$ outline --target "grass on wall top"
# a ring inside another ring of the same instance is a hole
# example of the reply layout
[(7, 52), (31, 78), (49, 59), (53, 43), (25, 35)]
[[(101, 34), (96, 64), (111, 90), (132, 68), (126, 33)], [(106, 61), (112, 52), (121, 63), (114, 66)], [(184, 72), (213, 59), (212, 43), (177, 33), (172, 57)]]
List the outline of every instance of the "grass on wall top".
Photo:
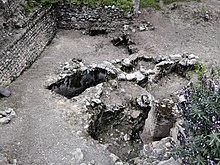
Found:
[[(25, 11), (30, 12), (32, 11), (34, 7), (41, 5), (45, 5), (52, 4), (56, 3), (60, 1), (63, 2), (67, 2), (69, 3), (78, 5), (83, 4), (87, 4), (91, 6), (92, 7), (96, 7), (104, 5), (115, 5), (124, 10), (125, 12), (132, 11), (132, 0), (27, 0), (25, 5), (24, 6)], [(154, 7), (152, 8), (160, 9), (160, 0), (140, 0), (140, 7), (144, 8), (145, 7)], [(193, 1), (191, 0), (163, 0), (164, 4), (168, 4), (179, 1), (184, 2)], [(197, 1), (202, 1), (200, 0), (194, 0)]]
[(54, 4), (60, 2), (65, 2), (78, 5), (83, 4), (85, 4), (95, 8), (96, 7), (97, 7), (105, 5), (115, 5), (126, 12), (131, 11), (132, 11), (132, 0), (27, 0), (26, 5), (24, 7), (25, 11), (30, 12), (32, 11), (34, 7), (42, 5), (47, 5)]
[[(160, 9), (160, 0), (140, 0), (140, 6), (143, 7), (152, 7), (158, 9)], [(185, 2), (194, 1), (192, 0), (162, 0), (165, 5), (172, 4), (170, 3), (177, 2)], [(202, 0), (193, 0), (195, 1), (199, 1), (199, 2)]]

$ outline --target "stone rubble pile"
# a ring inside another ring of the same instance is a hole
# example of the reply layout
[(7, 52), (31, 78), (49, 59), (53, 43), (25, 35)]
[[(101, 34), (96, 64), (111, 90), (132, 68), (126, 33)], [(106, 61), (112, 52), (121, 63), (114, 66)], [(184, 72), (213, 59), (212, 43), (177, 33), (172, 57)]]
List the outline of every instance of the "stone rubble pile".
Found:
[[(157, 58), (149, 57), (144, 55), (140, 55), (134, 54), (125, 59), (124, 59), (119, 62), (113, 61), (113, 63), (117, 65), (122, 70), (126, 70), (122, 68), (125, 68), (131, 71), (127, 72), (129, 71), (121, 72), (118, 76), (118, 80), (131, 81), (135, 81), (139, 84), (143, 84), (140, 82), (144, 82), (147, 80), (149, 83), (156, 82), (161, 78), (168, 74), (172, 72), (174, 72), (178, 74), (181, 74), (187, 70), (192, 68), (196, 62), (198, 58), (198, 57), (192, 54), (188, 55), (171, 55), (168, 57), (164, 56), (164, 57)], [(145, 61), (154, 64), (154, 67), (151, 69), (146, 69), (145, 66), (139, 66), (138, 71), (135, 67), (137, 66), (138, 62), (139, 61)]]
[(6, 154), (0, 153), (0, 164), (3, 165), (16, 165), (17, 164), (17, 160), (16, 159), (10, 160)]
[(11, 108), (2, 109), (1, 107), (0, 112), (0, 124), (8, 124), (16, 115), (15, 111)]
[(69, 76), (76, 72), (77, 70), (78, 69), (85, 66), (83, 65), (85, 64), (83, 64), (81, 59), (76, 59), (74, 58), (70, 60), (70, 61), (60, 65), (59, 69), (57, 70), (57, 74), (59, 74), (59, 79), (66, 78), (64, 77)]
[[(61, 65), (57, 73), (59, 74), (59, 80), (67, 76), (71, 75), (75, 73), (79, 70), (83, 71), (87, 69), (92, 69), (99, 68), (104, 69), (109, 73), (107, 74), (116, 75), (119, 81), (132, 81), (141, 82), (146, 79), (149, 82), (156, 82), (162, 77), (172, 72), (174, 72), (180, 75), (187, 70), (193, 69), (194, 65), (198, 59), (197, 55), (191, 54), (184, 54), (182, 55), (178, 54), (167, 56), (155, 57), (151, 57), (137, 53), (131, 55), (127, 58), (120, 60), (121, 59), (112, 60), (111, 62), (107, 61), (97, 64), (92, 64), (88, 66), (84, 65), (81, 60), (77, 59), (73, 59), (69, 62), (67, 62), (63, 65)], [(155, 66), (153, 68), (149, 69), (144, 66), (138, 66), (139, 61), (145, 61), (150, 63)]]
[(140, 156), (136, 158), (133, 159), (133, 163), (136, 165), (143, 165), (141, 164), (150, 165), (180, 165), (179, 160), (175, 160), (172, 156), (172, 152), (171, 154), (172, 148), (172, 139), (171, 137), (168, 137), (164, 138), (159, 141), (155, 141), (151, 143), (145, 144), (144, 143), (143, 150), (140, 151)]
[(156, 29), (155, 25), (154, 27), (153, 24), (147, 21), (144, 21), (140, 23), (136, 23), (133, 25), (128, 25), (128, 24), (123, 26), (124, 33), (125, 32), (130, 33), (134, 33), (140, 31), (138, 32), (148, 31), (152, 31)]

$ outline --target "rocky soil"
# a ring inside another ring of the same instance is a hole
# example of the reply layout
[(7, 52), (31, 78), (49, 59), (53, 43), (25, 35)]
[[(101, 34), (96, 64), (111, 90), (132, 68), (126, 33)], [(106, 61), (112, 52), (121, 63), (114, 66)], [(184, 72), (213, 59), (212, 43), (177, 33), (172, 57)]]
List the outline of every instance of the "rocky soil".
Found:
[[(143, 132), (145, 119), (150, 120), (140, 106), (150, 106), (151, 97), (157, 100), (163, 100), (165, 104), (155, 104), (155, 108), (163, 110), (164, 105), (168, 113), (172, 110), (164, 99), (170, 98), (188, 82), (182, 73), (183, 70), (175, 66), (191, 66), (197, 57), (208, 65), (220, 65), (219, 45), (220, 39), (220, 1), (214, 0), (210, 0), (200, 3), (194, 2), (173, 4), (169, 6), (162, 6), (161, 12), (150, 8), (142, 9), (140, 14), (132, 24), (124, 26), (124, 30), (131, 35), (133, 45), (126, 43), (116, 47), (111, 43), (112, 38), (120, 36), (121, 32), (112, 33), (96, 36), (85, 35), (84, 31), (67, 30), (58, 32), (56, 37), (36, 62), (15, 81), (8, 87), (11, 92), (11, 97), (0, 99), (0, 120), (11, 117), (10, 121), (0, 124), (0, 164), (65, 164), (82, 165), (141, 164), (179, 164), (170, 155), (170, 137), (164, 138), (160, 141), (161, 137), (157, 131), (144, 129), (147, 136), (138, 136)], [(97, 75), (103, 77), (97, 85), (90, 81), (90, 88), (82, 89), (82, 93), (69, 99), (56, 93), (56, 88), (52, 91), (46, 88), (59, 80), (67, 82), (72, 79), (64, 78), (76, 73), (78, 68), (83, 72), (89, 68), (103, 68), (107, 71)], [(140, 57), (149, 59), (135, 62)], [(148, 96), (145, 102), (139, 102), (144, 100), (142, 96)], [(130, 45), (134, 51), (129, 55)], [(153, 108), (149, 108), (150, 113), (154, 115)], [(81, 59), (82, 61), (71, 61), (73, 59)], [(141, 81), (148, 77), (147, 81)], [(132, 125), (136, 126), (133, 130)], [(163, 120), (163, 113), (161, 115)]]

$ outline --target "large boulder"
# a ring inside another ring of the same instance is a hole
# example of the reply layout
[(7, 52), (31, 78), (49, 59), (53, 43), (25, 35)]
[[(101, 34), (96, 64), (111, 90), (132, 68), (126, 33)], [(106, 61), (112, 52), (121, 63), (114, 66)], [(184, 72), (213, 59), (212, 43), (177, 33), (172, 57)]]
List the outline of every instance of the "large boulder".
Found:
[(145, 122), (145, 124), (143, 132), (141, 136), (143, 142), (146, 143), (147, 143), (153, 140), (158, 140), (162, 138), (166, 137), (170, 135), (170, 130), (173, 126), (176, 120), (174, 115), (173, 114), (173, 108), (174, 104), (172, 100), (167, 99), (162, 99), (164, 100), (155, 101), (154, 106), (155, 107), (152, 107)]

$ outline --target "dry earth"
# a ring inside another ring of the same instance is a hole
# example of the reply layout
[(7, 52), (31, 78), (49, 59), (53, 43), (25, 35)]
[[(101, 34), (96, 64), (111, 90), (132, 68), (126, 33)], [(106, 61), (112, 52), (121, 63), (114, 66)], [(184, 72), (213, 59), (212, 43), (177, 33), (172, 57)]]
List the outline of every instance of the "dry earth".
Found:
[[(50, 91), (45, 89), (45, 84), (56, 76), (55, 71), (59, 65), (73, 58), (80, 58), (87, 64), (94, 62), (101, 62), (105, 60), (120, 59), (130, 56), (124, 50), (113, 46), (110, 42), (110, 38), (115, 34), (110, 34), (106, 36), (93, 36), (82, 35), (82, 31), (59, 31), (56, 37), (36, 62), (15, 81), (8, 88), (13, 92), (10, 98), (1, 98), (0, 103), (1, 107), (11, 107), (16, 111), (17, 116), (11, 123), (0, 126), (0, 152), (6, 154), (10, 160), (16, 159), (18, 164), (24, 165), (27, 164), (42, 165), (51, 164), (68, 164), (76, 165), (85, 163), (86, 164), (108, 165), (115, 164), (109, 152), (101, 145), (95, 141), (81, 133), (85, 129), (80, 127), (80, 124), (71, 124), (65, 121), (66, 117), (63, 112), (70, 111), (80, 111), (74, 108), (74, 104), (66, 99), (52, 95)], [(201, 3), (192, 2), (188, 3), (180, 3), (176, 6), (163, 7), (163, 11), (156, 11), (150, 8), (142, 9), (142, 13), (136, 21), (139, 22), (143, 20), (149, 21), (157, 28), (153, 31), (148, 31), (138, 32), (134, 34), (134, 39), (140, 52), (155, 56), (175, 54), (177, 53), (181, 54), (185, 52), (194, 54), (200, 57), (207, 64), (220, 64), (220, 1), (214, 0), (207, 0)], [(183, 86), (184, 82), (174, 75), (166, 78), (151, 91), (156, 97), (165, 97)], [(204, 12), (209, 15), (208, 21), (204, 17)]]

